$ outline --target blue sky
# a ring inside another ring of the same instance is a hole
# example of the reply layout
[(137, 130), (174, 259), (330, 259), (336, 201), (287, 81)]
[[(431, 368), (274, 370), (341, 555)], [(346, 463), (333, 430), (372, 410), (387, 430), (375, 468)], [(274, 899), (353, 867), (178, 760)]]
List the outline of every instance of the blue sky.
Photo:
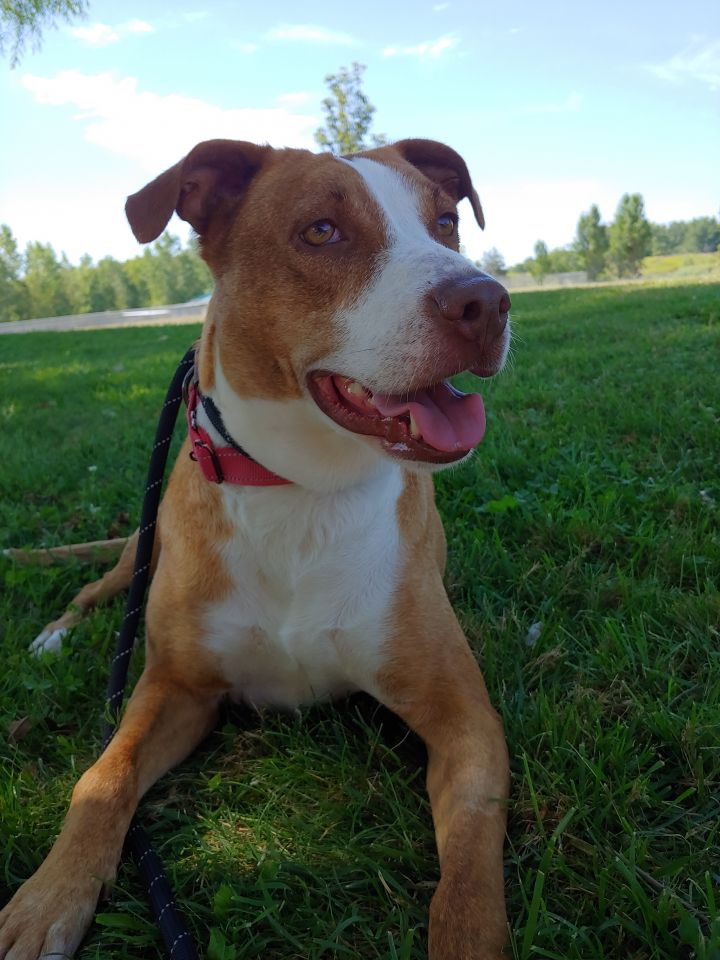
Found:
[[(7, 222), (22, 243), (35, 239), (50, 242), (74, 262), (86, 251), (96, 259), (108, 253), (123, 259), (139, 251), (123, 216), (124, 197), (177, 160), (199, 140), (220, 136), (313, 148), (313, 130), (321, 123), (325, 75), (354, 60), (367, 64), (364, 88), (377, 109), (374, 129), (394, 139), (420, 135), (446, 141), (465, 156), (485, 208), (487, 228), (483, 235), (462, 208), (461, 234), (471, 257), (495, 245), (511, 264), (530, 254), (538, 237), (554, 247), (571, 241), (579, 215), (595, 201), (609, 220), (623, 192), (642, 192), (650, 218), (659, 222), (717, 214), (720, 207), (720, 2), (713, 0), (610, 2), (397, 2), (366, 0), (362, 3), (312, 2), (235, 3), (194, 0), (173, 3), (91, 0), (87, 19), (47, 32), (40, 52), (27, 52), (15, 70), (0, 62), (0, 222)], [(186, 236), (176, 219), (171, 229)]]

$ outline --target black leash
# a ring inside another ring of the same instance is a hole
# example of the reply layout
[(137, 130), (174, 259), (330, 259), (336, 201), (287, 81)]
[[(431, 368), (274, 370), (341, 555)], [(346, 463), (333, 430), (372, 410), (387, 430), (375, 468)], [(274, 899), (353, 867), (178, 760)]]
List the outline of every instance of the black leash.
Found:
[[(134, 569), (127, 600), (125, 614), (118, 636), (107, 689), (106, 707), (108, 717), (104, 726), (104, 748), (109, 743), (116, 730), (123, 701), (130, 657), (133, 649), (150, 574), (156, 523), (165, 469), (174, 427), (183, 397), (183, 382), (194, 364), (195, 350), (193, 346), (185, 354), (172, 379), (161, 411), (148, 469)], [(198, 960), (198, 954), (182, 915), (175, 904), (174, 897), (161, 860), (152, 847), (147, 833), (134, 816), (125, 841), (125, 849), (130, 853), (145, 884), (152, 911), (163, 941), (168, 960)]]

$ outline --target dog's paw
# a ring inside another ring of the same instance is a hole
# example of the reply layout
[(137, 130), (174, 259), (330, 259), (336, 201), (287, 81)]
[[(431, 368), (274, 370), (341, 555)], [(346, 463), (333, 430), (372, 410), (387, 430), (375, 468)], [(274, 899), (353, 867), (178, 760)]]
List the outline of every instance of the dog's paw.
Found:
[(56, 653), (60, 651), (63, 639), (69, 631), (69, 627), (55, 627), (51, 624), (46, 627), (31, 643), (28, 648), (30, 652), (36, 655), (46, 652), (51, 652)]
[(0, 914), (0, 960), (37, 960), (42, 956), (71, 957), (79, 946), (91, 922), (100, 892), (101, 882), (91, 876), (79, 880), (69, 871), (62, 878), (55, 869), (48, 869), (47, 862), (17, 892)]

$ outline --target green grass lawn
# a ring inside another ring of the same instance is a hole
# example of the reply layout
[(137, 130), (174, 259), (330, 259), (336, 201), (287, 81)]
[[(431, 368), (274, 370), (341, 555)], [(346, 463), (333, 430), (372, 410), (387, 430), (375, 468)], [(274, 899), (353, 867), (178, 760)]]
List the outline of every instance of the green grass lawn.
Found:
[[(720, 754), (720, 536), (720, 285), (583, 289), (514, 295), (515, 359), (506, 373), (485, 386), (488, 433), (472, 465), (437, 478), (449, 546), (448, 588), (505, 721), (514, 773), (505, 864), (514, 958), (720, 959)], [(362, 700), (288, 717), (231, 715), (197, 754), (153, 789), (141, 808), (205, 957), (212, 959), (424, 958), (428, 905), (438, 874), (419, 745), (390, 717)], [(8, 336), (0, 339), (0, 402), (4, 437), (0, 480), (1, 546), (50, 545), (128, 533), (134, 526), (156, 415), (170, 375), (197, 330), (185, 327)], [(0, 679), (0, 900), (39, 865), (60, 825), (73, 783), (99, 750), (103, 689), (122, 602), (92, 614), (60, 657), (29, 657), (26, 645), (93, 571), (83, 568), (21, 568), (1, 560), (3, 640)], [(111, 905), (104, 905), (80, 954), (81, 958), (157, 958), (159, 942), (132, 867), (122, 866)], [(8, 728), (27, 717), (15, 739)]]

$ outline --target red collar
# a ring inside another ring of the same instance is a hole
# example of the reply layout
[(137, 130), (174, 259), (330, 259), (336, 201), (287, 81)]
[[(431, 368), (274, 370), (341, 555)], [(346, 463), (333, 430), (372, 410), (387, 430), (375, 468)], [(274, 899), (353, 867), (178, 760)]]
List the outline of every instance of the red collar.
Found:
[(191, 380), (187, 383), (186, 394), (188, 430), (192, 448), (190, 454), (191, 459), (195, 460), (206, 479), (219, 484), (225, 482), (238, 485), (258, 486), (284, 485), (292, 482), (273, 473), (254, 460), (237, 445), (231, 446), (216, 447), (207, 431), (197, 423), (197, 409), (203, 398), (196, 381)]

